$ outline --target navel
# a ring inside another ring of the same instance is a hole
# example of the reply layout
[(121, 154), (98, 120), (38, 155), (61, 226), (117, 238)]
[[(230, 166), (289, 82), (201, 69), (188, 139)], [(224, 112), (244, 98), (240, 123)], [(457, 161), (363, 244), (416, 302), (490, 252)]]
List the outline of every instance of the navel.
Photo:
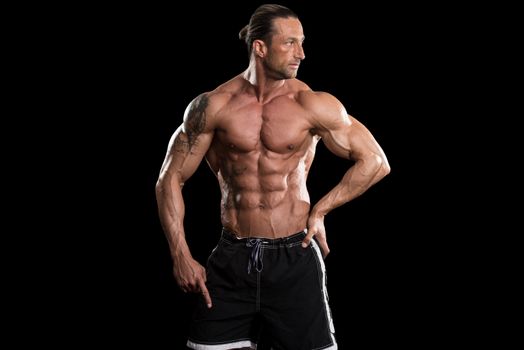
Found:
[(290, 144), (286, 147), (290, 150), (292, 150), (296, 147), (292, 144)]

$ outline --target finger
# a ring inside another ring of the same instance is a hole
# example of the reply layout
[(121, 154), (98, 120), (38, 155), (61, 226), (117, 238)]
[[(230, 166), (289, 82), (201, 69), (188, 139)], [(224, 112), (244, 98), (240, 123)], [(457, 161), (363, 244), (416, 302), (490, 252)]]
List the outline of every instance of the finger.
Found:
[(189, 290), (187, 286), (187, 284), (181, 282), (179, 283), (178, 284), (179, 288), (185, 293), (189, 292)]
[(322, 254), (324, 259), (326, 258), (330, 251), (330, 250), (326, 241), (325, 239), (323, 242), (319, 242), (320, 247), (322, 248), (321, 250), (323, 254)]
[(186, 292), (194, 293), (199, 292), (200, 289), (198, 285), (193, 283), (190, 284), (188, 283), (185, 288), (188, 291)]
[(308, 230), (308, 232), (306, 236), (303, 240), (302, 245), (303, 248), (305, 248), (309, 245), (312, 238), (314, 234), (313, 230)]
[(327, 241), (325, 233), (321, 233), (316, 235), (315, 238), (318, 244), (321, 249), (322, 255), (325, 260), (326, 257), (330, 251)]
[(200, 290), (200, 291), (203, 297), (208, 308), (210, 308), (212, 307), (212, 303), (210, 295), (206, 286), (204, 282), (202, 281), (199, 282)]

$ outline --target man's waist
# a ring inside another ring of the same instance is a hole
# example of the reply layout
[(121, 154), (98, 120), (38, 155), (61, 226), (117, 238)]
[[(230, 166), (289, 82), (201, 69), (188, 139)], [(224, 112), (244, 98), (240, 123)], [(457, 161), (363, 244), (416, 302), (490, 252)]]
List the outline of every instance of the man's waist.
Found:
[(283, 246), (299, 242), (303, 240), (306, 235), (306, 229), (292, 234), (277, 238), (273, 237), (267, 237), (255, 235), (240, 235), (235, 233), (227, 228), (224, 227), (222, 230), (222, 239), (223, 239), (231, 243), (241, 243), (246, 244), (250, 240), (256, 239), (261, 241), (263, 245)]

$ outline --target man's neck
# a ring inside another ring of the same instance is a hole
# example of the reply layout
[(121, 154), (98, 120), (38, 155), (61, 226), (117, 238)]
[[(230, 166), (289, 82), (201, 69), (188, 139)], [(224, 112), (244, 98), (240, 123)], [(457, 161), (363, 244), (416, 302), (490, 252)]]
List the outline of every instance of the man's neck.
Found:
[(258, 101), (262, 103), (272, 97), (272, 93), (276, 91), (280, 88), (285, 84), (285, 79), (281, 79), (277, 80), (268, 77), (261, 63), (253, 59), (250, 62), (249, 67), (244, 71), (243, 76), (253, 87)]

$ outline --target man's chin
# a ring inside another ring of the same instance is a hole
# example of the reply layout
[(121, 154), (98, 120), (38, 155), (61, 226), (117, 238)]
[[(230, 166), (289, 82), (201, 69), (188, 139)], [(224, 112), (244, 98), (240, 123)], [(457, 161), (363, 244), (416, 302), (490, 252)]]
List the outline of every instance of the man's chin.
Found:
[(296, 78), (297, 74), (297, 71), (288, 71), (284, 72), (281, 72), (280, 77), (280, 79), (291, 79)]

